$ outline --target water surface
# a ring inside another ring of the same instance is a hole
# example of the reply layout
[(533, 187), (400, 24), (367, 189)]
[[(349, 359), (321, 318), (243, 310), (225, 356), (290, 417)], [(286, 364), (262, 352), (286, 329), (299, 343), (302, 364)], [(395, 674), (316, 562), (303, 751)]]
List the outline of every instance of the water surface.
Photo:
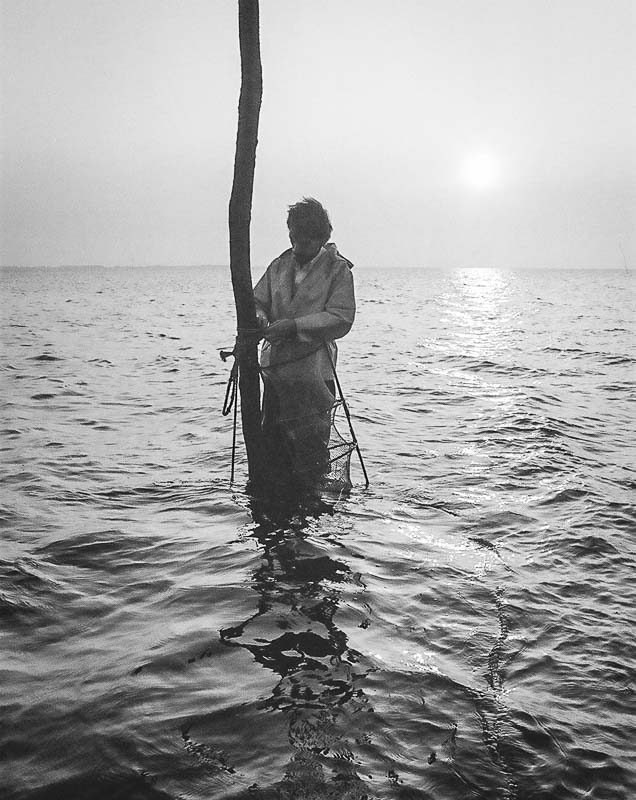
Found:
[(633, 279), (627, 271), (355, 271), (360, 313), (342, 345), (339, 371), (371, 480), (369, 490), (356, 489), (329, 514), (280, 526), (255, 522), (244, 492), (244, 458), (234, 487), (229, 486), (231, 422), (220, 414), (228, 371), (217, 352), (233, 343), (234, 318), (229, 276), (221, 269), (83, 269), (2, 271), (2, 544), (0, 559), (1, 780), (5, 797), (20, 800), (298, 798), (619, 800), (636, 796), (634, 700), (635, 505)]

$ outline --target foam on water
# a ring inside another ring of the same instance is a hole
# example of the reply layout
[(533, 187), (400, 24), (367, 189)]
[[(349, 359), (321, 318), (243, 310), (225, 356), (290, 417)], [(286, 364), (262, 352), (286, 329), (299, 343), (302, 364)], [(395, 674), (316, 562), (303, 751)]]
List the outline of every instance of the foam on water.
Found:
[(216, 352), (233, 341), (234, 318), (229, 278), (223, 269), (3, 270), (3, 383), (0, 614), (2, 705), (0, 781), (5, 797), (21, 800), (143, 798), (347, 798), (561, 800), (573, 798), (626, 799), (636, 795), (633, 750), (635, 547), (633, 280), (627, 271), (509, 272), (503, 270), (356, 272), (360, 315), (342, 346), (339, 370), (372, 483), (321, 516), (279, 527), (254, 521), (240, 480), (229, 488), (231, 425), (220, 413), (228, 371)]

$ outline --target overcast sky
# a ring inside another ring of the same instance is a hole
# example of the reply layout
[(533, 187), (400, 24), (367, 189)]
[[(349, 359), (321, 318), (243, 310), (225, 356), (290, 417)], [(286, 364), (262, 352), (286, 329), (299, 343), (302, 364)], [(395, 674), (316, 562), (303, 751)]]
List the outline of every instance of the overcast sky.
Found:
[[(255, 272), (286, 247), (285, 207), (305, 194), (317, 197), (329, 208), (339, 249), (358, 266), (620, 267), (636, 263), (636, 3), (626, 0), (261, 0), (261, 37), (264, 89), (253, 208), (252, 256)], [(78, 264), (222, 264), (228, 261), (227, 207), (231, 188), (240, 74), (236, 1), (232, 0), (2, 0), (2, 265)]]

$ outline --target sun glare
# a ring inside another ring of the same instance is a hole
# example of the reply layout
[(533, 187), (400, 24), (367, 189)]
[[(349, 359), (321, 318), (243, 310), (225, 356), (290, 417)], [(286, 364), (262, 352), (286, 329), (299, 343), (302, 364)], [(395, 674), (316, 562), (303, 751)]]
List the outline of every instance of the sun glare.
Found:
[(470, 188), (477, 190), (484, 190), (494, 188), (499, 184), (501, 175), (500, 165), (497, 159), (489, 153), (485, 152), (480, 152), (472, 154), (465, 159), (460, 168), (460, 176), (462, 183)]

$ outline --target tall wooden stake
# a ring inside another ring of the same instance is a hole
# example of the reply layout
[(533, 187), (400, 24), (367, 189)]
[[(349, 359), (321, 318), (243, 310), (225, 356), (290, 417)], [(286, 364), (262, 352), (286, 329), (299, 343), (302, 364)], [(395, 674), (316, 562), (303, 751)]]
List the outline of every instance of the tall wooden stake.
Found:
[(256, 150), (262, 93), (262, 75), (259, 33), (259, 0), (238, 0), (239, 36), (241, 60), (241, 84), (233, 184), (229, 207), (230, 266), (237, 316), (238, 332), (236, 354), (239, 366), (242, 428), (247, 452), (250, 487), (252, 491), (262, 491), (266, 474), (265, 455), (261, 430), (260, 381), (256, 338), (244, 332), (256, 329), (256, 317), (250, 259), (250, 227)]

